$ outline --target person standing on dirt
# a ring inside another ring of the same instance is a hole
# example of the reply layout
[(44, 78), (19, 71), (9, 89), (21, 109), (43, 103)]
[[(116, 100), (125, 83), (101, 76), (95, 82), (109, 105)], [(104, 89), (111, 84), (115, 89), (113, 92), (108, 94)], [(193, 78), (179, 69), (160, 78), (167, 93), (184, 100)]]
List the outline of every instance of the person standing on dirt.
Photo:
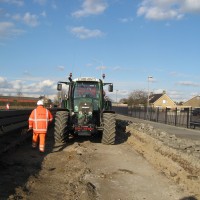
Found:
[(34, 109), (31, 113), (28, 120), (29, 124), (29, 130), (33, 129), (32, 148), (36, 148), (37, 147), (38, 139), (39, 141), (39, 150), (42, 154), (45, 150), (45, 142), (48, 126), (53, 120), (53, 116), (49, 110), (45, 108), (44, 109), (44, 104), (42, 100), (39, 100), (37, 103), (37, 108)]

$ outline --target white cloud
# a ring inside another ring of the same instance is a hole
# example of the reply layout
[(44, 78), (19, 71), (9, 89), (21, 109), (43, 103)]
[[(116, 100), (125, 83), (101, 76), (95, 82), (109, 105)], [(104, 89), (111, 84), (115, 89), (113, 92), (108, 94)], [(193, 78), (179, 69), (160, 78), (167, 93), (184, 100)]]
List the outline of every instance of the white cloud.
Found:
[(0, 77), (0, 88), (3, 88), (8, 86), (8, 82), (6, 78), (2, 77)]
[(40, 15), (44, 17), (46, 17), (47, 16), (45, 11), (43, 11)]
[(41, 5), (45, 5), (47, 1), (48, 0), (34, 0), (34, 2), (40, 4)]
[(24, 76), (31, 77), (31, 73), (27, 70), (26, 69), (23, 73)]
[(77, 17), (77, 18), (86, 16), (91, 15), (97, 15), (103, 13), (106, 9), (108, 5), (107, 4), (104, 0), (84, 0), (83, 5), (82, 3), (82, 8), (79, 10), (73, 13), (72, 12), (72, 16)]
[(24, 1), (22, 0), (1, 0), (0, 2), (12, 4), (14, 4), (18, 6), (23, 6), (24, 5)]
[(108, 67), (104, 66), (99, 66), (95, 69), (100, 70), (104, 70)]
[(17, 95), (17, 92), (21, 92), (23, 96), (39, 97), (41, 95), (47, 95), (50, 97), (56, 96), (56, 83), (53, 81), (46, 79), (48, 80), (31, 82), (30, 81), (20, 80), (22, 79), (18, 80), (10, 81), (10, 82), (5, 78), (4, 77), (0, 77), (0, 94), (5, 95), (10, 95), (14, 96)]
[(195, 83), (191, 81), (181, 81), (177, 83), (178, 85), (187, 86), (195, 87), (199, 87), (200, 85), (199, 83)]
[(113, 68), (114, 71), (118, 71), (122, 69), (121, 67), (117, 66)]
[(200, 1), (198, 0), (184, 0), (183, 3), (183, 5), (181, 9), (186, 12), (200, 12)]
[(167, 91), (167, 95), (174, 101), (179, 101), (177, 102), (182, 101), (186, 101), (184, 100), (188, 98), (188, 93), (187, 95), (184, 93), (180, 91), (170, 90), (171, 91)]
[(16, 80), (12, 82), (11, 81), (12, 87), (13, 89), (17, 90), (21, 90), (22, 89), (24, 84), (22, 83), (25, 83), (21, 80)]
[(63, 66), (59, 66), (56, 68), (60, 71), (64, 71), (65, 67)]
[(12, 16), (12, 20), (13, 19), (17, 21), (20, 21), (21, 19), (21, 18), (20, 14), (16, 14)]
[(54, 1), (52, 1), (51, 6), (55, 11), (57, 8), (56, 2)]
[(24, 33), (24, 31), (19, 29), (16, 29), (14, 24), (11, 22), (0, 22), (0, 39), (14, 37), (19, 35), (23, 33)]
[(36, 83), (38, 88), (41, 89), (47, 87), (51, 87), (54, 83), (54, 81), (48, 80), (43, 80), (45, 81), (38, 82)]
[(5, 37), (8, 33), (9, 32), (14, 28), (14, 24), (10, 22), (0, 22), (0, 37)]
[(2, 8), (0, 8), (0, 16), (4, 14), (5, 12), (6, 11)]
[(28, 25), (29, 26), (34, 27), (38, 25), (39, 25), (38, 18), (38, 16), (33, 14), (31, 14), (28, 12), (26, 13), (25, 13), (22, 19), (24, 23)]
[[(20, 21), (24, 23), (29, 26), (34, 27), (35, 27), (39, 25), (39, 16), (38, 16), (34, 14), (32, 14), (28, 12), (26, 12), (23, 16), (19, 14), (16, 14), (12, 16), (12, 20), (13, 19), (17, 21)], [(44, 17), (46, 17), (46, 13), (44, 10), (40, 15)]]
[(196, 12), (200, 12), (200, 1), (198, 0), (143, 0), (139, 7), (137, 11), (137, 15), (139, 16), (143, 16), (148, 19), (157, 20), (175, 19), (179, 19), (183, 18), (185, 14), (190, 13)]
[(133, 20), (133, 18), (120, 18), (119, 21), (123, 23), (126, 23), (134, 21)]
[(103, 32), (99, 31), (101, 30), (95, 29), (93, 30), (85, 28), (86, 27), (81, 26), (79, 27), (75, 27), (71, 28), (71, 33), (77, 37), (81, 39), (86, 39), (91, 38), (100, 37), (104, 35)]

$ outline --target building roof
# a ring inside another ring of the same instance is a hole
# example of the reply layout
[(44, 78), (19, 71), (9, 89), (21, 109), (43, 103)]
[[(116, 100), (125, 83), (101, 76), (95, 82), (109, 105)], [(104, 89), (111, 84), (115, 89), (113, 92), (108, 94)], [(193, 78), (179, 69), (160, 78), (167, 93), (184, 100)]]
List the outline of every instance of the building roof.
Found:
[(14, 101), (15, 100), (19, 102), (34, 102), (38, 101), (39, 98), (32, 97), (28, 97), (16, 96), (0, 96), (0, 101), (4, 101), (2, 102), (9, 101)]
[(198, 107), (200, 107), (200, 96), (198, 95), (196, 96), (195, 96), (183, 103), (183, 106)]
[(151, 94), (149, 97), (149, 103), (153, 103), (159, 99), (160, 97), (164, 95), (165, 94), (160, 93), (162, 94)]

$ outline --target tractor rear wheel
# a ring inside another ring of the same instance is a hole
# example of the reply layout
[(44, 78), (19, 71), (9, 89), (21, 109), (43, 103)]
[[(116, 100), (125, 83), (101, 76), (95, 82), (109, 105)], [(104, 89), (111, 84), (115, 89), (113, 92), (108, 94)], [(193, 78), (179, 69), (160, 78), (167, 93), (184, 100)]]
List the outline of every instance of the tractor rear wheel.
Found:
[(103, 113), (103, 125), (104, 123), (103, 127), (104, 131), (103, 129), (102, 142), (104, 144), (115, 144), (116, 132), (116, 123), (115, 114), (113, 113)]
[(54, 136), (54, 138), (56, 143), (65, 143), (69, 138), (68, 123), (69, 117), (69, 113), (66, 111), (57, 111), (55, 118)]

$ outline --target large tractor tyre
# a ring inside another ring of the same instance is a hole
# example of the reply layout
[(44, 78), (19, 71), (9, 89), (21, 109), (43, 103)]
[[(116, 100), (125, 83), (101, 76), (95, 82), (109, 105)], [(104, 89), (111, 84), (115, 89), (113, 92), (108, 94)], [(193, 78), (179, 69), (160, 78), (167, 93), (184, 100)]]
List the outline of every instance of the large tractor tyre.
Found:
[(69, 114), (67, 111), (57, 111), (55, 118), (54, 134), (54, 138), (56, 143), (65, 143), (69, 138), (68, 124)]
[(116, 134), (116, 123), (115, 114), (113, 113), (104, 113), (103, 116), (103, 128), (102, 141), (100, 141), (104, 144), (115, 144)]

